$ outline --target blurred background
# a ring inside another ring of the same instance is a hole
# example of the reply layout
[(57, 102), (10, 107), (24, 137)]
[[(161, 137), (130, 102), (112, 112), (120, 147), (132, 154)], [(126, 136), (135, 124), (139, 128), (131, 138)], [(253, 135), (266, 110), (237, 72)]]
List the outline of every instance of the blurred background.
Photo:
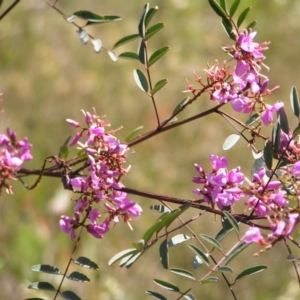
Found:
[[(61, 15), (40, 0), (21, 1), (0, 23), (0, 87), (4, 94), (1, 106), (5, 111), (0, 116), (1, 133), (8, 127), (17, 132), (20, 138), (26, 136), (33, 145), (34, 161), (26, 164), (28, 168), (41, 168), (45, 157), (58, 154), (59, 148), (74, 131), (65, 121), (66, 117), (83, 122), (81, 108), (90, 112), (93, 106), (101, 116), (106, 115), (113, 128), (124, 127), (116, 133), (121, 141), (136, 127), (143, 125), (145, 132), (154, 128), (156, 121), (151, 102), (137, 87), (132, 76), (133, 69), (141, 67), (137, 62), (125, 60), (112, 61), (104, 51), (96, 55), (90, 42), (86, 46), (80, 42), (75, 27), (64, 20)], [(31, 272), (31, 266), (42, 263), (54, 265), (63, 271), (74, 246), (68, 236), (59, 231), (58, 223), (61, 214), (72, 214), (71, 194), (63, 190), (59, 180), (44, 177), (36, 189), (28, 191), (16, 181), (14, 196), (3, 194), (0, 200), (0, 299), (10, 300), (36, 296), (51, 299), (52, 294), (27, 289), (28, 285), (36, 281), (48, 281), (57, 287), (60, 277)], [(210, 165), (208, 160), (209, 154), (226, 155), (229, 159), (231, 168), (240, 165), (245, 173), (249, 175), (253, 162), (250, 150), (242, 140), (228, 152), (222, 151), (222, 145), (227, 136), (233, 132), (231, 127), (219, 116), (209, 116), (160, 135), (134, 147), (128, 161), (132, 166), (131, 172), (124, 181), (126, 186), (145, 191), (186, 198), (193, 198), (192, 190), (196, 186), (190, 181), (196, 173), (193, 166), (195, 162), (207, 169)], [(156, 99), (161, 119), (167, 118), (176, 106), (186, 95), (181, 92), (186, 89), (185, 77), (194, 84), (193, 70), (201, 77), (207, 62), (212, 66), (217, 58), (222, 63), (227, 57), (222, 53), (221, 45), (231, 44), (221, 26), (219, 19), (205, 0), (149, 1), (151, 6), (159, 5), (159, 10), (151, 23), (165, 22), (165, 28), (148, 42), (150, 53), (165, 45), (170, 46), (170, 51), (151, 68), (153, 81), (167, 78), (169, 82), (157, 95)], [(100, 271), (73, 268), (88, 275), (91, 279), (90, 283), (65, 282), (64, 290), (71, 289), (83, 299), (121, 300), (150, 298), (145, 293), (145, 289), (156, 290), (172, 300), (176, 295), (161, 289), (152, 282), (153, 278), (163, 279), (179, 285), (182, 290), (191, 286), (192, 282), (163, 269), (159, 263), (158, 245), (154, 246), (128, 270), (119, 268), (117, 264), (108, 267), (107, 262), (117, 252), (132, 247), (131, 243), (140, 240), (144, 232), (158, 218), (158, 214), (148, 209), (157, 202), (132, 196), (143, 208), (144, 212), (140, 218), (132, 221), (133, 232), (124, 224), (119, 224), (100, 241), (84, 234), (76, 256), (87, 256), (99, 264)], [(290, 88), (294, 85), (300, 87), (300, 64), (299, 60), (300, 34), (300, 2), (296, 0), (242, 0), (240, 11), (250, 5), (252, 9), (246, 23), (258, 20), (256, 42), (271, 41), (270, 50), (265, 53), (267, 57), (265, 63), (271, 68), (271, 72), (264, 71), (270, 79), (270, 87), (281, 86), (269, 99), (274, 102), (285, 101), (287, 113), (291, 116), (289, 101)], [(296, 299), (300, 297), (299, 287), (292, 265), (286, 260), (287, 252), (285, 246), (277, 244), (275, 248), (253, 257), (260, 248), (254, 245), (246, 249), (230, 266), (234, 268), (235, 273), (227, 277), (231, 282), (243, 268), (266, 263), (268, 270), (241, 281), (233, 287), (238, 299)], [(127, 1), (109, 0), (66, 1), (60, 0), (57, 5), (67, 16), (78, 10), (88, 10), (101, 15), (120, 15), (123, 21), (87, 27), (88, 32), (110, 49), (119, 38), (137, 32), (137, 25), (144, 2), (136, 0)], [(208, 270), (204, 267), (192, 270), (193, 254), (186, 244), (170, 249), (170, 267), (191, 269), (198, 279)], [(222, 278), (217, 285), (198, 286), (193, 292), (198, 299), (233, 299)], [(195, 232), (215, 235), (220, 229), (220, 219), (208, 214), (195, 221), (192, 225)], [(213, 107), (208, 98), (204, 96), (185, 110), (178, 118), (182, 119)], [(117, 54), (126, 51), (136, 51), (138, 41), (116, 49)], [(237, 240), (233, 234), (231, 240), (223, 242), (225, 251)], [(186, 220), (199, 212), (190, 211), (182, 217)], [(290, 126), (297, 126), (296, 118), (291, 118)], [(12, 2), (4, 1), (1, 12)], [(27, 184), (32, 184), (36, 178), (26, 178)], [(237, 210), (245, 208), (242, 204)]]

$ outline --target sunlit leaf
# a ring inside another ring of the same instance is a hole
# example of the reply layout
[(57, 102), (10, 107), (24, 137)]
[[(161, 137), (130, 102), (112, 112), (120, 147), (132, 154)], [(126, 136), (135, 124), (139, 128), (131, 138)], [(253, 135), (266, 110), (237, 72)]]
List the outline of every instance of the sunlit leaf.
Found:
[(141, 90), (145, 92), (148, 92), (148, 83), (146, 78), (144, 74), (141, 70), (137, 69), (133, 71), (134, 77), (136, 83)]
[(112, 265), (115, 262), (123, 258), (136, 252), (136, 249), (134, 248), (132, 249), (127, 249), (120, 252), (116, 254), (109, 260), (108, 265)]
[(243, 278), (247, 276), (253, 275), (260, 272), (264, 271), (267, 267), (268, 266), (260, 265), (258, 266), (256, 266), (248, 268), (244, 270), (238, 275), (234, 281), (235, 283)]
[(196, 297), (192, 294), (190, 293), (185, 295), (184, 294), (183, 298), (189, 300), (196, 300)]
[(126, 263), (126, 268), (129, 269), (136, 261), (142, 254), (140, 251), (139, 253), (137, 253), (130, 258)]
[(157, 299), (162, 300), (167, 300), (167, 298), (166, 298), (162, 295), (158, 293), (153, 291), (147, 290), (146, 293), (147, 294)]
[(247, 8), (242, 12), (238, 18), (237, 23), (237, 25), (239, 28), (247, 16), (251, 8), (252, 7), (249, 7)]
[(163, 205), (152, 205), (151, 204), (150, 209), (156, 211), (160, 213), (169, 213), (172, 211), (169, 208)]
[(117, 61), (118, 57), (115, 52), (111, 51), (109, 51), (107, 52), (112, 61), (115, 61), (113, 62)]
[(225, 11), (227, 10), (226, 4), (226, 0), (219, 0), (221, 8)]
[(53, 286), (53, 285), (47, 282), (35, 282), (37, 283), (33, 283), (28, 286), (29, 289), (31, 289), (46, 290), (51, 291), (56, 291), (56, 290)]
[(75, 260), (74, 259), (74, 263), (82, 267), (91, 269), (96, 270), (100, 269), (99, 268), (99, 267), (96, 263), (85, 257), (82, 256), (80, 257)]
[(143, 239), (141, 240), (137, 243), (132, 243), (133, 247), (137, 250), (140, 251), (144, 248), (145, 244), (145, 242)]
[(180, 291), (178, 287), (175, 285), (165, 281), (157, 279), (152, 280), (158, 285), (159, 285), (159, 286), (171, 291), (178, 292)]
[(42, 272), (47, 273), (59, 275), (60, 275), (64, 274), (57, 268), (53, 266), (49, 265), (35, 265), (31, 267), (31, 270), (34, 271)]
[(231, 39), (235, 41), (236, 39), (236, 37), (233, 32), (233, 26), (230, 20), (229, 20), (225, 18), (223, 18), (221, 22), (222, 25), (225, 32), (228, 36)]
[(102, 43), (100, 39), (92, 39), (91, 41), (93, 45), (95, 52), (98, 53), (101, 51), (102, 47)]
[(166, 79), (162, 79), (160, 80), (156, 83), (154, 87), (150, 92), (151, 95), (154, 95), (156, 93), (167, 84), (168, 80)]
[(223, 150), (228, 150), (234, 146), (238, 141), (240, 139), (240, 135), (234, 134), (230, 134), (232, 135), (228, 136), (223, 144)]
[(219, 242), (221, 242), (232, 230), (233, 232), (233, 228), (232, 227), (227, 229), (222, 228), (216, 236), (215, 239)]
[(244, 250), (244, 249), (250, 245), (251, 244), (248, 244), (244, 242), (242, 242), (231, 251), (225, 260), (224, 264), (226, 265), (235, 257)]
[(79, 272), (75, 271), (70, 274), (71, 275), (69, 275), (65, 277), (71, 280), (75, 281), (90, 282), (90, 279), (85, 275)]
[(194, 251), (194, 253), (200, 257), (206, 265), (209, 265), (209, 261), (207, 255), (195, 246), (191, 244), (187, 245)]
[(138, 37), (139, 39), (139, 34), (131, 34), (133, 35), (129, 35), (124, 37), (119, 40), (114, 44), (113, 49), (114, 49), (122, 45), (137, 39)]
[(83, 44), (87, 44), (87, 43), (89, 39), (89, 37), (86, 31), (82, 29), (78, 29), (80, 30), (77, 30), (77, 32), (79, 36), (79, 37)]
[(104, 18), (105, 17), (96, 14), (89, 11), (85, 11), (81, 10), (83, 11), (78, 11), (73, 13), (72, 15), (85, 20), (88, 21), (97, 22), (101, 22)]
[(173, 268), (169, 270), (171, 271), (171, 272), (181, 276), (186, 277), (190, 279), (195, 280), (195, 276), (190, 272), (189, 271), (177, 268)]
[(145, 17), (149, 9), (149, 3), (147, 3), (144, 7), (142, 12), (140, 18), (138, 26), (138, 30), (140, 37), (144, 38), (145, 36)]
[(146, 32), (145, 36), (145, 40), (147, 40), (159, 31), (164, 28), (164, 24), (163, 23), (159, 23), (157, 24), (156, 24), (150, 27)]
[(245, 125), (250, 126), (256, 122), (256, 121), (260, 120), (260, 115), (257, 113), (256, 113), (252, 115), (251, 116), (245, 123)]
[(190, 237), (184, 234), (179, 234), (173, 237), (169, 240), (168, 246), (171, 247), (186, 241), (190, 239)]
[(162, 264), (162, 266), (166, 269), (168, 269), (169, 265), (169, 258), (168, 247), (168, 243), (167, 239), (164, 239), (162, 243), (160, 245), (159, 250), (160, 260)]
[(203, 264), (203, 260), (198, 256), (196, 254), (193, 260), (193, 268), (195, 269), (202, 265)]

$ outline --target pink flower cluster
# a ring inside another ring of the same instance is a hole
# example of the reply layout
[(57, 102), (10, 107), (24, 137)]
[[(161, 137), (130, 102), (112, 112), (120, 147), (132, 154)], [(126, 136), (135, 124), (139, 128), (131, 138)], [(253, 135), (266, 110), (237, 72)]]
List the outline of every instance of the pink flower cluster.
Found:
[(86, 174), (71, 178), (69, 182), (75, 193), (80, 193), (80, 197), (76, 201), (74, 212), (74, 217), (62, 216), (59, 223), (61, 230), (69, 234), (73, 240), (76, 238), (76, 229), (83, 226), (91, 234), (97, 238), (103, 238), (103, 236), (109, 229), (111, 221), (118, 222), (121, 217), (127, 224), (132, 218), (140, 215), (142, 211), (140, 206), (128, 198), (126, 193), (121, 191), (122, 185), (120, 178), (129, 172), (129, 167), (124, 168), (128, 151), (127, 145), (121, 143), (114, 135), (114, 131), (105, 131), (109, 124), (107, 121), (100, 119), (96, 112), (93, 114), (83, 111), (87, 127), (82, 127), (78, 122), (68, 119), (67, 122), (72, 126), (80, 129), (69, 145), (73, 146), (77, 144), (82, 156), (86, 156)]
[(15, 179), (16, 172), (20, 169), (22, 164), (26, 161), (32, 160), (32, 156), (30, 152), (32, 145), (28, 143), (27, 137), (18, 141), (16, 133), (12, 131), (8, 127), (7, 134), (0, 134), (0, 194), (3, 187), (7, 193), (12, 194), (13, 192), (12, 187), (5, 181), (8, 179), (16, 180)]
[[(266, 57), (261, 53), (268, 49), (268, 41), (261, 44), (252, 41), (256, 35), (256, 32), (249, 31), (245, 31), (237, 35), (236, 44), (230, 47), (224, 47), (225, 51), (229, 53), (232, 58), (229, 61), (235, 60), (236, 63), (233, 70), (224, 63), (224, 66), (220, 66), (218, 62), (213, 66), (205, 70), (207, 75), (207, 84), (201, 83), (201, 78), (196, 79), (202, 86), (208, 89), (212, 100), (218, 103), (224, 103), (231, 102), (232, 107), (236, 112), (240, 112), (248, 114), (254, 112), (260, 113), (262, 122), (267, 125), (273, 121), (273, 113), (277, 111), (284, 105), (281, 101), (273, 105), (265, 103), (262, 96), (267, 96), (271, 94), (271, 90), (267, 89), (269, 79), (260, 73), (262, 64), (264, 66), (262, 62)], [(195, 93), (196, 89), (192, 86), (188, 85), (189, 90)]]
[[(265, 240), (257, 227), (251, 228), (246, 232), (245, 238), (245, 242), (258, 242), (263, 245), (268, 244), (279, 238), (290, 235), (298, 222), (300, 224), (300, 217), (298, 212), (291, 212), (288, 206), (289, 202), (286, 196), (287, 192), (282, 189), (282, 182), (278, 181), (269, 181), (267, 176), (265, 168), (261, 168), (253, 177), (252, 181), (248, 180), (241, 171), (240, 167), (227, 171), (228, 163), (227, 158), (211, 155), (210, 159), (212, 166), (212, 172), (206, 173), (199, 165), (195, 164), (195, 168), (200, 175), (193, 178), (193, 182), (202, 185), (202, 188), (193, 189), (193, 193), (199, 196), (203, 196), (204, 201), (213, 207), (218, 206), (221, 210), (234, 204), (243, 198), (247, 197), (246, 204), (248, 210), (254, 211), (254, 215), (260, 217), (264, 217), (269, 221), (271, 232)], [(298, 177), (297, 183), (300, 183), (300, 163), (297, 162), (289, 168), (289, 175)]]

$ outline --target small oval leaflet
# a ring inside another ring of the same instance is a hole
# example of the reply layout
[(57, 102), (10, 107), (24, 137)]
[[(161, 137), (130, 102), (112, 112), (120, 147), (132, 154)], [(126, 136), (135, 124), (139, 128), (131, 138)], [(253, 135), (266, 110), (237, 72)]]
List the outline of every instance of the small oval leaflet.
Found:
[(102, 43), (100, 39), (96, 39), (94, 40), (95, 39), (91, 40), (94, 48), (95, 52), (99, 53), (101, 51), (102, 47)]
[(239, 140), (240, 139), (240, 135), (235, 134), (231, 134), (231, 135), (227, 137), (224, 143), (222, 148), (224, 149), (222, 150), (228, 150), (234, 146)]
[(64, 299), (71, 300), (81, 300), (81, 298), (77, 296), (74, 292), (70, 291), (65, 291), (60, 294)]
[(138, 86), (142, 91), (147, 92), (148, 92), (148, 83), (146, 78), (142, 71), (138, 69), (135, 69), (133, 73), (135, 81)]
[(89, 39), (89, 37), (86, 31), (81, 29), (79, 29), (78, 31), (77, 29), (78, 36), (79, 34), (79, 37), (83, 44), (87, 44), (87, 43)]
[(115, 52), (111, 51), (109, 51), (107, 52), (110, 57), (112, 60), (112, 61), (116, 62), (114, 61), (117, 61), (118, 57)]

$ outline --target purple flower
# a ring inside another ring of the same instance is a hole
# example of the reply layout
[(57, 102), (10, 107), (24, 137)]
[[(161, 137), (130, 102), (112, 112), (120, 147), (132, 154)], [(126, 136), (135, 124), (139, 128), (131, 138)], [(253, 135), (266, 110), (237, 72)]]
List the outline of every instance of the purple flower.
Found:
[(87, 231), (93, 235), (95, 237), (99, 239), (102, 239), (104, 234), (108, 232), (110, 223), (108, 219), (106, 219), (101, 225), (95, 224), (91, 224), (87, 225)]
[(261, 114), (261, 119), (262, 121), (266, 126), (273, 121), (273, 112), (275, 112), (277, 111), (284, 106), (283, 102), (278, 102), (272, 106), (267, 104), (265, 106), (265, 112), (264, 110)]
[(263, 59), (264, 57), (264, 56), (259, 50), (259, 45), (258, 43), (254, 43), (253, 40), (257, 33), (258, 32), (254, 32), (246, 33), (245, 32), (240, 34), (236, 42), (245, 52), (252, 53), (254, 57), (255, 58), (259, 59)]
[(250, 243), (254, 242), (258, 243), (262, 243), (263, 239), (264, 240), (260, 232), (259, 228), (255, 227), (250, 227), (245, 234), (244, 238), (244, 242), (246, 243)]

